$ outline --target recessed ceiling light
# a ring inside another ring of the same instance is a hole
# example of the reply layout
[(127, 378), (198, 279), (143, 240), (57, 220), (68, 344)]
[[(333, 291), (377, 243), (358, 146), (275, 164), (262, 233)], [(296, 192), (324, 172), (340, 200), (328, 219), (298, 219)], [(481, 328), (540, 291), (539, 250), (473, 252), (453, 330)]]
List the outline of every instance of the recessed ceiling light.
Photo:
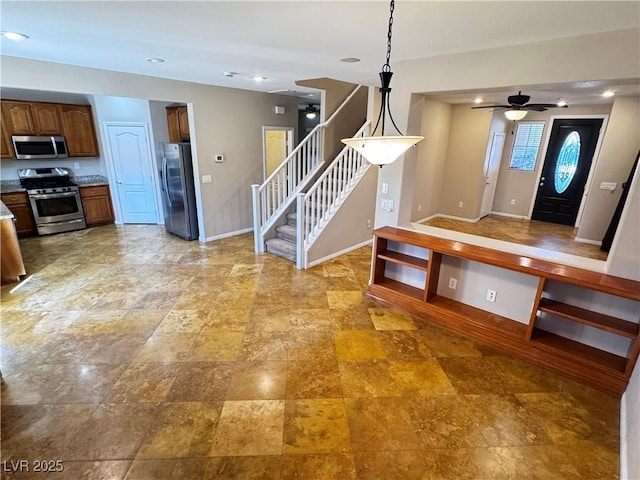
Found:
[(262, 82), (260, 81), (266, 80), (266, 78), (262, 76), (255, 76), (254, 75), (253, 80), (257, 82)]
[(475, 99), (474, 97), (473, 103), (475, 104), (479, 104), (483, 102), (483, 98), (481, 97), (476, 97)]
[(360, 59), (356, 57), (344, 57), (346, 58), (341, 58), (340, 61), (346, 63), (355, 63), (360, 62)]
[(146, 58), (146, 61), (150, 63), (164, 63), (165, 61), (164, 59), (155, 57), (149, 57), (151, 58)]
[(16, 41), (20, 41), (25, 40), (30, 38), (26, 35), (21, 33), (8, 31), (2, 31), (1, 34), (3, 37), (9, 40)]
[(609, 97), (613, 97), (615, 94), (616, 93), (612, 90), (608, 90), (604, 92), (603, 91), (602, 96), (607, 98)]

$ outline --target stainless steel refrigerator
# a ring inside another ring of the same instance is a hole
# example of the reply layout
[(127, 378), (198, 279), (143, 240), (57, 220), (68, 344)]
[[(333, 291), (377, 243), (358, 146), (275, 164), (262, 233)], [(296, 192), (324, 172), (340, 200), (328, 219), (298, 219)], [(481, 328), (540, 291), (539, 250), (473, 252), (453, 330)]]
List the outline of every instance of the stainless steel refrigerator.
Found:
[(187, 240), (193, 240), (198, 238), (198, 228), (195, 191), (190, 144), (184, 143), (158, 143), (156, 153), (166, 230), (171, 233)]

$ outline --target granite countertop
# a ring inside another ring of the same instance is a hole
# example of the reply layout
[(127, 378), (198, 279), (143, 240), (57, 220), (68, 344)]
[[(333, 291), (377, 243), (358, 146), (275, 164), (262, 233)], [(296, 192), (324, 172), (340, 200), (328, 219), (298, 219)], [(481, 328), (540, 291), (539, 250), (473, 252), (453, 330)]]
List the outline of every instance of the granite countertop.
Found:
[(13, 213), (6, 206), (1, 200), (0, 203), (0, 220), (13, 219), (14, 217)]
[(27, 191), (20, 185), (20, 181), (17, 179), (13, 179), (9, 180), (0, 180), (0, 193), (9, 193), (22, 192)]
[(76, 176), (72, 178), (72, 181), (76, 183), (79, 186), (87, 186), (108, 185), (109, 183), (106, 177), (99, 175), (85, 175), (83, 176)]
[[(85, 175), (81, 176), (75, 176), (70, 179), (79, 186), (88, 186), (109, 185), (108, 178), (101, 175)], [(23, 192), (27, 190), (21, 186), (19, 179), (0, 180), (0, 193), (8, 193)]]

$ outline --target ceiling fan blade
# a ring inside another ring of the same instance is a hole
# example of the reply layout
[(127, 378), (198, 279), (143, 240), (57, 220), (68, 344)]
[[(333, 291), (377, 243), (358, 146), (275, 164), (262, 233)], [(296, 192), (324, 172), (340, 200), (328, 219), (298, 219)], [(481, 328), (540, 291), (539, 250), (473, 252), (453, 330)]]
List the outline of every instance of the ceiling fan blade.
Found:
[(487, 105), (483, 106), (478, 106), (470, 107), (473, 109), (495, 108), (510, 108), (513, 106), (509, 105)]
[(526, 105), (522, 107), (520, 107), (524, 110), (533, 111), (538, 111), (540, 112), (548, 110), (546, 109), (548, 108), (540, 104), (529, 104), (531, 105)]
[(561, 106), (559, 107), (557, 104), (553, 103), (531, 103), (524, 106), (526, 108), (534, 107), (535, 108), (539, 107), (546, 108), (567, 108), (567, 105)]

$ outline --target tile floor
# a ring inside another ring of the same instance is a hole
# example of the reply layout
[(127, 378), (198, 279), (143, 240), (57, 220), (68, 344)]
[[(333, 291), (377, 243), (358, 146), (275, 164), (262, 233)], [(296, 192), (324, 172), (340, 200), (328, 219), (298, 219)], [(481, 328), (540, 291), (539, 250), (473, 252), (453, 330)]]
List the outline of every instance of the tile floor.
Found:
[[(306, 271), (297, 271), (290, 262), (272, 256), (252, 254), (252, 236), (244, 235), (203, 245), (169, 236), (157, 226), (110, 226), (20, 241), (32, 279), (14, 294), (2, 290), (2, 479), (343, 479), (609, 479), (618, 477), (619, 408), (617, 400), (512, 358), (366, 297), (371, 251), (367, 247)], [(35, 460), (61, 460), (62, 473), (34, 473)], [(28, 460), (30, 471), (16, 471), (19, 460)]]
[(438, 217), (422, 223), (426, 225), (447, 229), (519, 244), (605, 261), (608, 254), (600, 250), (599, 246), (575, 241), (578, 229), (573, 227), (545, 222), (512, 218), (495, 215), (490, 215), (477, 222), (473, 223)]

